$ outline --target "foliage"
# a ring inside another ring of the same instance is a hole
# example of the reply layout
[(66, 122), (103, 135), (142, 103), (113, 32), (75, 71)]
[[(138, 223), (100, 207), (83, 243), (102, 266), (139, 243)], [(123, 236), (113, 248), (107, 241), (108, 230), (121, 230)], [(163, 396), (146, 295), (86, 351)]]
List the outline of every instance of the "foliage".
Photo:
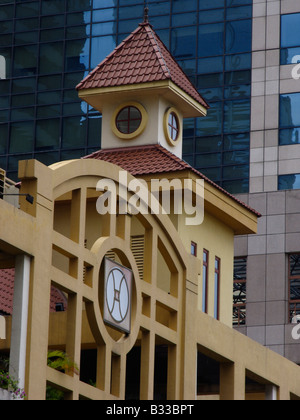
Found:
[(10, 375), (7, 371), (1, 370), (0, 371), (0, 388), (12, 392), (14, 400), (15, 399), (23, 399), (26, 397), (25, 393), (23, 389), (19, 388), (18, 381)]
[(66, 373), (72, 373), (79, 374), (79, 370), (77, 364), (73, 361), (71, 359), (67, 354), (62, 351), (58, 350), (48, 351), (48, 356), (47, 365), (52, 368), (61, 372)]
[[(47, 365), (52, 368), (59, 371), (67, 374), (72, 373), (79, 374), (79, 370), (77, 364), (73, 361), (71, 359), (67, 354), (62, 351), (56, 350), (52, 350), (48, 352)], [(64, 400), (64, 392), (51, 386), (47, 386), (46, 391), (46, 400)]]

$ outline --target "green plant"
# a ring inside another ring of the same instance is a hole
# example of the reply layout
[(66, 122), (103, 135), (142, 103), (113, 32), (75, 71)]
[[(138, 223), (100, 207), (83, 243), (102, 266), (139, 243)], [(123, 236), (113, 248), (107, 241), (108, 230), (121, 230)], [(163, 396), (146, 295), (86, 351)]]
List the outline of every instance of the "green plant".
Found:
[(20, 388), (19, 387), (18, 381), (13, 377), (6, 371), (2, 370), (0, 370), (0, 388), (12, 392), (13, 398), (17, 399), (24, 399), (26, 396), (24, 390)]
[[(58, 371), (65, 373), (74, 373), (78, 375), (79, 371), (77, 364), (64, 352), (59, 350), (52, 350), (48, 352), (47, 365), (52, 368)], [(49, 385), (46, 389), (46, 400), (64, 400), (64, 392)]]
[(79, 370), (77, 365), (67, 354), (62, 351), (58, 350), (53, 350), (48, 352), (48, 354), (47, 365), (52, 368), (61, 372), (66, 373), (72, 373), (79, 374)]

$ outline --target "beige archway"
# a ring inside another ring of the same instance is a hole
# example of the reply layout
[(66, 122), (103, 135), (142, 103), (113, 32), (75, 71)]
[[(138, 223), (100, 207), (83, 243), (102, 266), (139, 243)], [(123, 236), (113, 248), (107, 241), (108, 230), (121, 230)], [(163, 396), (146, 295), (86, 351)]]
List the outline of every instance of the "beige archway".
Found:
[[(102, 178), (113, 180), (118, 188), (120, 168), (109, 163), (92, 160), (62, 162), (52, 166), (47, 173), (52, 176), (53, 196), (52, 267), (50, 273), (50, 283), (68, 296), (68, 305), (66, 313), (66, 338), (65, 351), (79, 365), (83, 332), (82, 327), (87, 322), (93, 336), (95, 348), (97, 348), (97, 379), (94, 388), (82, 382), (76, 374), (63, 374), (48, 368), (46, 380), (49, 384), (65, 391), (66, 397), (71, 399), (86, 398), (106, 399), (125, 396), (126, 359), (130, 350), (137, 345), (141, 347), (140, 399), (153, 399), (154, 364), (156, 343), (164, 343), (168, 348), (168, 380), (166, 394), (168, 398), (177, 399), (182, 397), (182, 381), (184, 357), (183, 339), (185, 331), (185, 300), (184, 296), (186, 280), (190, 258), (184, 248), (176, 230), (167, 215), (140, 215), (135, 216), (112, 214), (102, 216), (96, 213), (97, 183)], [(132, 328), (129, 336), (114, 331), (103, 322), (101, 310), (101, 287), (103, 287), (102, 264), (106, 255), (113, 252), (119, 262), (133, 271), (134, 279), (134, 290), (132, 304)], [(132, 242), (136, 230), (143, 239), (138, 261)], [(128, 174), (128, 180), (134, 179)]]

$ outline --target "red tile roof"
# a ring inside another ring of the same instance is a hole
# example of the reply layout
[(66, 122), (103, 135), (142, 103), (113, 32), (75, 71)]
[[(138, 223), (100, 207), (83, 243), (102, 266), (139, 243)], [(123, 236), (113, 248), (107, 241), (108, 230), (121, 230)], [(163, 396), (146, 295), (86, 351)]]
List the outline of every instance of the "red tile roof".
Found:
[(108, 56), (81, 82), (75, 87), (79, 90), (86, 89), (112, 87), (151, 82), (170, 80), (204, 107), (209, 108), (208, 104), (201, 96), (180, 67), (158, 36), (153, 30), (149, 23), (144, 22), (128, 37)]
[[(13, 269), (1, 269), (0, 272), (0, 314), (7, 315), (12, 315), (13, 309), (14, 282), (15, 270)], [(67, 300), (65, 296), (57, 289), (51, 286), (50, 309), (51, 312), (55, 312), (56, 304), (63, 303), (66, 310), (67, 306)]]
[(12, 315), (13, 300), (14, 286), (14, 269), (2, 269), (4, 270), (0, 270), (0, 313), (2, 313), (6, 315)]
[(155, 145), (100, 150), (83, 158), (84, 159), (97, 159), (112, 163), (131, 173), (134, 176), (153, 175), (187, 170), (191, 171), (228, 196), (259, 217), (262, 215), (232, 195), (181, 159), (170, 152), (160, 145)]

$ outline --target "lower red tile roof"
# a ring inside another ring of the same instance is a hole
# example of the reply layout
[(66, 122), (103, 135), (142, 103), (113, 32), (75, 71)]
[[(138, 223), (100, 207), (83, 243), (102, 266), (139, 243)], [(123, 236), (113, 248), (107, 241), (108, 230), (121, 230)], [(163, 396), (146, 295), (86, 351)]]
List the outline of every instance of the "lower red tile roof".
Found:
[(160, 145), (153, 145), (132, 147), (109, 149), (100, 150), (85, 157), (82, 159), (96, 159), (106, 161), (114, 164), (129, 172), (134, 176), (152, 175), (168, 173), (187, 170), (191, 171), (222, 192), (255, 214), (256, 216), (261, 217), (261, 214), (244, 203), (205, 176), (183, 160), (179, 158)]
[[(0, 272), (0, 314), (7, 315), (12, 315), (13, 311), (14, 282), (15, 270), (13, 269), (1, 269)], [(67, 300), (65, 296), (57, 288), (51, 287), (50, 309), (51, 313), (56, 311), (56, 304), (63, 303), (66, 310), (67, 304)]]

